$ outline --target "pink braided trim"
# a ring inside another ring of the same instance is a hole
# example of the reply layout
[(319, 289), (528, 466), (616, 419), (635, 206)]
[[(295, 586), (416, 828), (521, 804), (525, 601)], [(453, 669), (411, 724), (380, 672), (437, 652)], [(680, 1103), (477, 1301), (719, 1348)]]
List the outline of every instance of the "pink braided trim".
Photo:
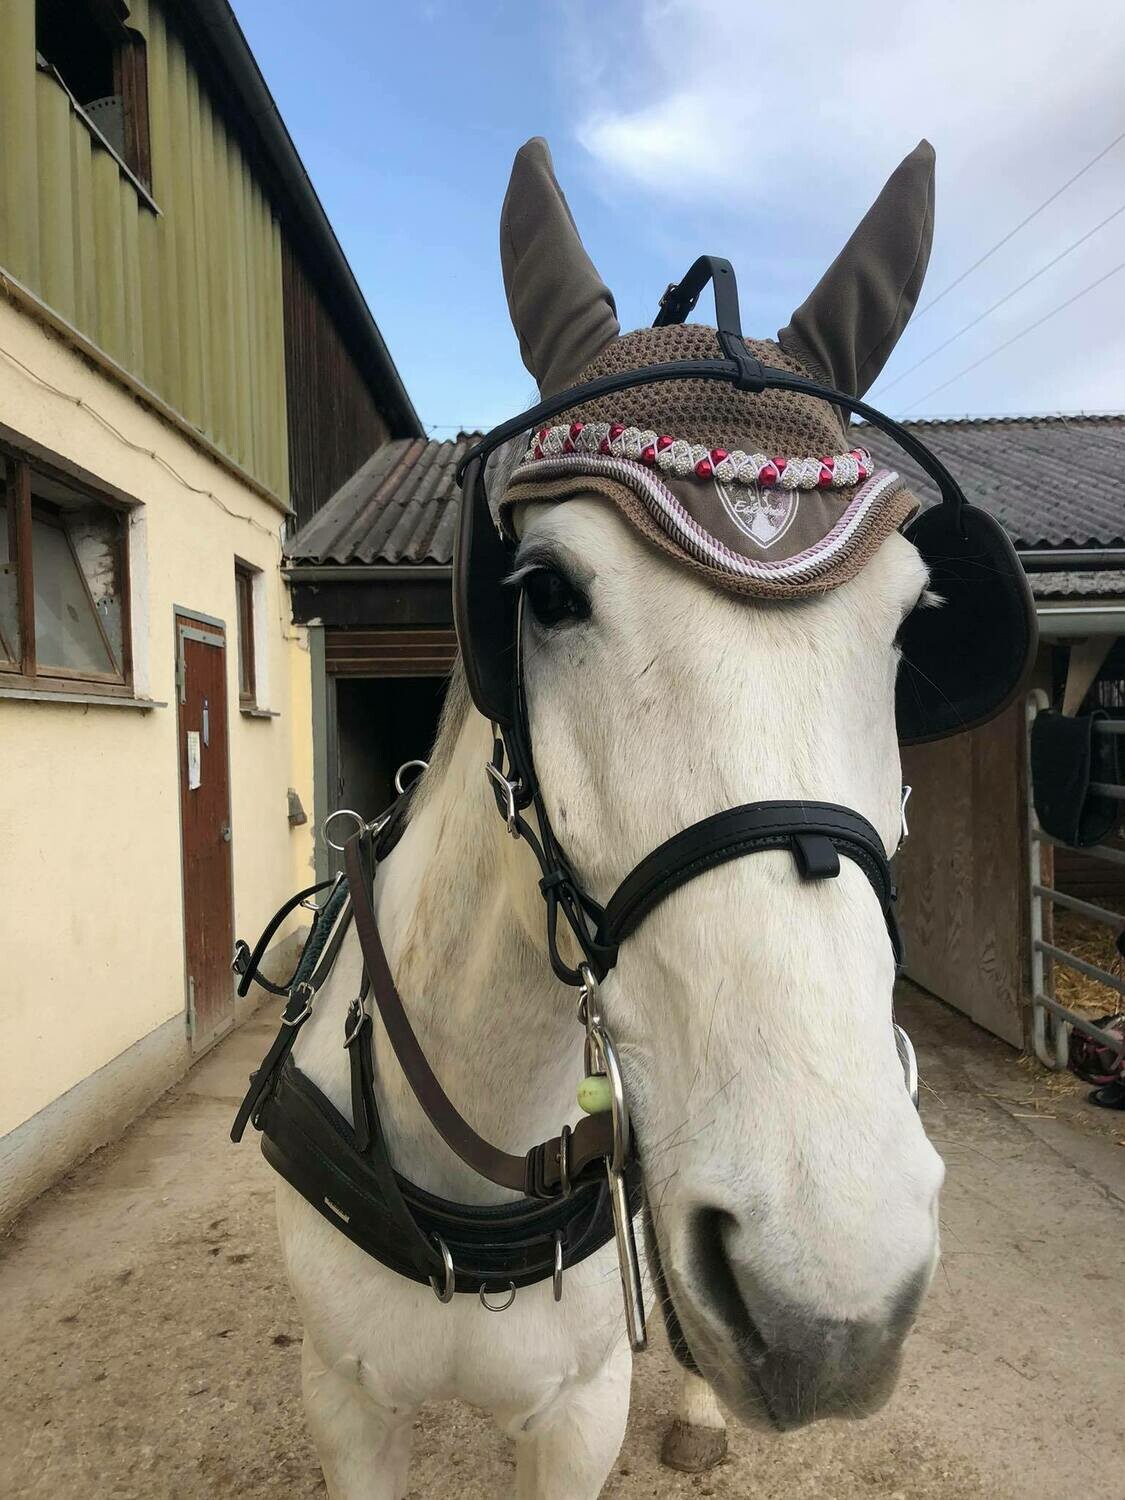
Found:
[(523, 460), (524, 464), (576, 453), (628, 459), (680, 478), (716, 479), (720, 482), (804, 490), (853, 487), (869, 478), (874, 470), (870, 453), (860, 447), (844, 454), (821, 457), (785, 457), (712, 448), (618, 423), (575, 423), (538, 429)]

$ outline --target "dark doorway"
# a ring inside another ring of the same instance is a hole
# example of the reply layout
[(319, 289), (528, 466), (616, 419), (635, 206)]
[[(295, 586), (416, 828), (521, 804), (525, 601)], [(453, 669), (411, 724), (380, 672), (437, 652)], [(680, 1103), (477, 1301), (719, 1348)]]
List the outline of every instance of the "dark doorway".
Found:
[(368, 819), (375, 817), (394, 798), (394, 773), (407, 760), (429, 758), (448, 681), (446, 677), (406, 678), (402, 677), (374, 678), (340, 677), (336, 679), (337, 764), (335, 807), (352, 809)]

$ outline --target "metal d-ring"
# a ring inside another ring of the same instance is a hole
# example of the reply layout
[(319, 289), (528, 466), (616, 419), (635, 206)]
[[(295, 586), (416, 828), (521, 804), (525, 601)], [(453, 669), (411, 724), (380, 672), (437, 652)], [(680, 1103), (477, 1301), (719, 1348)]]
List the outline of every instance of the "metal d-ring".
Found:
[(557, 1231), (555, 1235), (554, 1250), (554, 1258), (552, 1282), (554, 1302), (558, 1303), (562, 1301), (563, 1281), (563, 1237), (561, 1231)]
[(504, 1302), (495, 1304), (488, 1301), (486, 1284), (482, 1283), (479, 1290), (479, 1299), (483, 1307), (491, 1312), (504, 1312), (513, 1305), (516, 1295), (516, 1287), (514, 1281), (509, 1281), (507, 1298)]
[(324, 821), (322, 832), (325, 842), (330, 848), (338, 852), (343, 852), (346, 846), (335, 842), (329, 835), (328, 831), (334, 819), (344, 816), (354, 819), (357, 826), (356, 831), (362, 833), (366, 827), (365, 821), (358, 812), (351, 809), (338, 809), (329, 815)]
[(439, 1289), (436, 1276), (432, 1275), (428, 1278), (431, 1287), (440, 1303), (447, 1304), (452, 1300), (456, 1289), (455, 1272), (454, 1263), (450, 1252), (442, 1237), (434, 1235), (434, 1238), (440, 1251), (443, 1265), (444, 1279), (443, 1286)]
[(406, 761), (401, 765), (395, 773), (394, 784), (397, 794), (402, 795), (406, 788), (403, 782), (403, 774), (414, 768), (419, 768), (423, 772), (428, 769), (428, 762), (419, 758)]

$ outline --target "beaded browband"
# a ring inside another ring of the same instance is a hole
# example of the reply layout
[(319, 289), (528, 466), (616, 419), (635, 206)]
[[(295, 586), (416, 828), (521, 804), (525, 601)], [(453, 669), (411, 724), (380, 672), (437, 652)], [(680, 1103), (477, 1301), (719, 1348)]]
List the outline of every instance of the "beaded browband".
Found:
[(786, 457), (709, 447), (619, 423), (577, 421), (538, 429), (523, 460), (524, 464), (571, 454), (597, 454), (629, 459), (681, 478), (695, 477), (762, 488), (779, 487), (790, 490), (805, 490), (853, 487), (870, 477), (874, 469), (870, 453), (861, 448), (825, 457)]

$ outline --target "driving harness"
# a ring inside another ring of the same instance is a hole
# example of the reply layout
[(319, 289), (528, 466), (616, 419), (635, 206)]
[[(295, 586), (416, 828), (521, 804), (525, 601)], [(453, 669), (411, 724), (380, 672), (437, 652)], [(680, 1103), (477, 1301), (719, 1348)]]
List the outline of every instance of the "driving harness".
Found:
[[(587, 1076), (603, 1080), (607, 1105), (517, 1156), (479, 1137), (449, 1099), (427, 1061), (397, 991), (378, 930), (372, 898), (375, 869), (394, 849), (409, 816), (410, 790), (373, 824), (360, 819), (344, 847), (345, 874), (332, 884), (290, 984), (265, 988), (288, 997), (281, 1028), (238, 1113), (231, 1135), (237, 1141), (250, 1121), (262, 1131), (266, 1158), (329, 1222), (381, 1263), (432, 1288), (443, 1302), (460, 1292), (477, 1294), (488, 1307), (508, 1306), (519, 1287), (551, 1278), (559, 1299), (565, 1269), (616, 1238), (628, 1331), (633, 1348), (645, 1347), (645, 1318), (633, 1219), (641, 1203), (640, 1173), (617, 1052), (603, 1012), (600, 989), (623, 944), (667, 896), (709, 869), (760, 851), (788, 851), (803, 881), (834, 879), (846, 858), (863, 872), (884, 916), (897, 970), (903, 962), (889, 858), (876, 828), (852, 808), (805, 800), (753, 802), (718, 813), (679, 831), (640, 861), (603, 906), (586, 891), (552, 828), (535, 770), (523, 679), (521, 595), (501, 583), (511, 571), (515, 542), (492, 522), (486, 462), (502, 447), (585, 400), (657, 382), (724, 381), (750, 394), (773, 389), (809, 395), (864, 418), (894, 438), (937, 484), (942, 500), (906, 530), (950, 603), (942, 610), (914, 610), (902, 631), (903, 657), (920, 676), (900, 673), (897, 696), (899, 734), (904, 743), (936, 738), (994, 716), (1017, 694), (1036, 641), (1034, 612), (1022, 567), (1002, 527), (968, 503), (947, 469), (917, 436), (854, 397), (803, 376), (764, 365), (749, 353), (741, 333), (733, 269), (726, 261), (704, 256), (662, 300), (657, 326), (683, 321), (709, 280), (715, 285), (718, 356), (634, 368), (563, 391), (492, 431), (465, 459), (454, 580), (455, 623), (471, 698), (493, 727), (493, 755), (484, 768), (509, 835), (528, 844), (539, 866), (550, 964), (559, 980), (577, 990)], [(479, 1175), (521, 1197), (488, 1209), (451, 1203), (424, 1192), (393, 1171), (379, 1117), (371, 1042), (375, 1010), (413, 1092), (439, 1136)], [(290, 1052), (353, 923), (363, 956), (362, 988), (348, 1010), (342, 1042), (350, 1058), (352, 1121), (346, 1120), (299, 1069)], [(276, 929), (293, 909), (329, 887), (324, 883), (300, 892), (275, 915), (253, 951), (240, 942), (234, 962), (245, 995)], [(896, 1045), (916, 1104), (916, 1071), (909, 1041), (896, 1025)], [(578, 953), (571, 963), (559, 939), (560, 916)], [(950, 650), (964, 637), (974, 650), (951, 661)], [(962, 610), (951, 637), (946, 616)]]

